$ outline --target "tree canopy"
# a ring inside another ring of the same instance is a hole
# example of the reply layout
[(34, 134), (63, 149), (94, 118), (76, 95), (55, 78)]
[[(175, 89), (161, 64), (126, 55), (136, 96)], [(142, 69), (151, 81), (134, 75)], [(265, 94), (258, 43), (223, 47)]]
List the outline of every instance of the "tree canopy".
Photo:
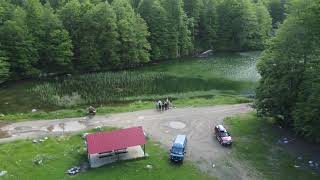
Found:
[(303, 1), (297, 0), (291, 0), (290, 5), (289, 14), (287, 18), (281, 26), (276, 35), (271, 41), (268, 48), (264, 52), (258, 64), (258, 70), (262, 77), (259, 85), (257, 89), (257, 99), (255, 104), (259, 114), (266, 116), (273, 117), (283, 124), (293, 127), (299, 133), (315, 141), (320, 142), (320, 120), (319, 122), (320, 113), (319, 109), (320, 103), (320, 35), (320, 0), (307, 0)]
[(152, 61), (171, 59), (195, 55), (210, 49), (217, 51), (256, 50), (263, 49), (266, 41), (270, 37), (271, 23), (271, 17), (268, 10), (271, 6), (269, 0), (262, 1), (240, 0), (110, 0), (106, 1), (100, 0), (0, 0), (0, 46), (1, 50), (0, 57), (0, 75), (2, 80), (27, 78), (47, 74), (51, 74), (75, 72), (85, 72), (127, 68), (137, 66)]

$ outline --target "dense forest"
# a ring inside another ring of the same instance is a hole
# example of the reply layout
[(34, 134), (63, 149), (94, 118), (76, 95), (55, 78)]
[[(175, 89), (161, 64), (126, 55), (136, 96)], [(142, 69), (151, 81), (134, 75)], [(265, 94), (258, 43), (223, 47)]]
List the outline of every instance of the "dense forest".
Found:
[(52, 73), (86, 72), (99, 71), (111, 69), (120, 69), (137, 66), (152, 61), (171, 59), (187, 56), (192, 56), (209, 49), (217, 51), (234, 51), (261, 50), (265, 48), (265, 42), (284, 19), (285, 13), (285, 1), (281, 0), (112, 0), (106, 1), (94, 0), (0, 0), (0, 82), (11, 80), (40, 76)]
[(277, 32), (275, 37), (271, 39), (267, 49), (264, 52), (258, 64), (258, 68), (259, 72), (262, 77), (259, 84), (256, 94), (257, 98), (256, 103), (257, 110), (260, 115), (276, 118), (281, 124), (294, 128), (300, 134), (313, 141), (320, 142), (320, 73), (320, 0), (293, 0), (288, 5), (288, 16)]

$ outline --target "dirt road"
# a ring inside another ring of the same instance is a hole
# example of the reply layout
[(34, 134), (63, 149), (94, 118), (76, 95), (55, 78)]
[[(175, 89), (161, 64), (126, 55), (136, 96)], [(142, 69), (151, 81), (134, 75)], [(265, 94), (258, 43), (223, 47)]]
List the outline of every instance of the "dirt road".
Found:
[(193, 107), (173, 109), (163, 112), (158, 112), (155, 110), (145, 110), (133, 112), (116, 114), (104, 116), (96, 116), (92, 118), (85, 117), (83, 118), (75, 118), (51, 120), (31, 121), (21, 122), (0, 126), (0, 134), (7, 135), (0, 138), (0, 143), (8, 141), (42, 135), (50, 135), (74, 132), (92, 128), (99, 126), (127, 127), (132, 126), (143, 126), (148, 135), (153, 139), (161, 142), (164, 148), (169, 149), (173, 139), (178, 134), (186, 134), (188, 137), (188, 144), (187, 159), (194, 161), (203, 172), (216, 176), (220, 179), (255, 179), (254, 172), (250, 170), (247, 166), (230, 157), (232, 149), (223, 147), (217, 142), (212, 133), (212, 127), (217, 124), (223, 124), (223, 119), (228, 116), (251, 111), (251, 108), (246, 104), (238, 104), (236, 105), (222, 105), (209, 107), (191, 108)]

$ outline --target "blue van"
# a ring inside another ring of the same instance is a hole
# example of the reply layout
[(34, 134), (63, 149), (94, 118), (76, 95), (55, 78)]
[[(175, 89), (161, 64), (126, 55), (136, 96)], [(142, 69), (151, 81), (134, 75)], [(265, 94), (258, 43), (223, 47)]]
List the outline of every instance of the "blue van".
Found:
[(187, 139), (186, 135), (177, 135), (177, 136), (174, 141), (171, 149), (170, 150), (170, 157), (169, 157), (171, 161), (178, 162), (182, 162), (184, 160), (184, 156), (186, 152)]

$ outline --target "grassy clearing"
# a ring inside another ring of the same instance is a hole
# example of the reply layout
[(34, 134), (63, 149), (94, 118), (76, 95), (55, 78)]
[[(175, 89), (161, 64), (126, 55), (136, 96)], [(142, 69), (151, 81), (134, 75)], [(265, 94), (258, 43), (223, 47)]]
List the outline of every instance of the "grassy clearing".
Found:
[(158, 72), (165, 73), (169, 74), (173, 76), (184, 77), (195, 77), (203, 79), (210, 79), (214, 77), (226, 79), (235, 81), (250, 82), (256, 82), (260, 77), (256, 69), (256, 60), (259, 56), (261, 52), (248, 52), (246, 53), (218, 54), (212, 57), (206, 58), (194, 58), (186, 60), (171, 61), (142, 69), (147, 72)]
[[(98, 179), (127, 180), (158, 179), (171, 180), (175, 179), (180, 180), (203, 180), (216, 179), (216, 178), (207, 176), (194, 167), (190, 162), (186, 162), (181, 166), (172, 165), (168, 161), (168, 153), (160, 148), (159, 144), (149, 141), (146, 147), (147, 153), (151, 156), (145, 159), (116, 163), (95, 169), (90, 169), (77, 175), (74, 177), (70, 177), (64, 173), (67, 169), (75, 165), (80, 165), (84, 163), (87, 157), (84, 143), (80, 135), (67, 136), (52, 137), (40, 144), (34, 144), (29, 140), (18, 141), (5, 144), (0, 144), (0, 170), (4, 170), (9, 171), (7, 175), (8, 179), (50, 179), (54, 180), (59, 179)], [(34, 163), (33, 160), (43, 159), (43, 163), (39, 165)], [(145, 168), (149, 163), (154, 167), (150, 170)]]
[[(9, 122), (18, 121), (28, 120), (53, 119), (66, 118), (86, 116), (87, 110), (84, 108), (76, 108), (74, 109), (68, 109), (52, 111), (47, 112), (43, 111), (34, 112), (9, 114), (10, 115), (0, 116), (0, 121), (5, 121)], [(175, 107), (196, 106), (203, 106), (225, 104), (233, 104), (246, 103), (251, 102), (251, 99), (245, 98), (241, 96), (227, 95), (218, 95), (213, 97), (207, 98), (200, 98), (182, 99), (178, 99), (173, 101)], [(129, 112), (140, 110), (147, 109), (155, 108), (155, 105), (153, 101), (136, 101), (120, 105), (105, 106), (101, 106), (97, 108), (97, 114), (99, 115), (112, 113)]]
[(53, 82), (48, 82), (38, 85), (30, 90), (39, 97), (41, 101), (57, 106), (64, 107), (68, 107), (85, 104), (93, 104), (117, 101), (121, 101), (123, 97), (145, 94), (154, 94), (157, 92), (161, 94), (165, 93), (164, 89), (159, 88), (159, 84), (166, 79), (172, 79), (161, 73), (116, 72), (108, 72), (102, 73), (89, 74), (73, 77), (59, 79)]
[(252, 87), (259, 77), (256, 70), (256, 61), (254, 57), (234, 54), (232, 55), (222, 55), (211, 58), (203, 59), (192, 59), (184, 61), (171, 61), (155, 66), (151, 66), (138, 70), (126, 72), (112, 72), (89, 74), (73, 77), (61, 78), (51, 82), (40, 84), (31, 89), (42, 101), (56, 106), (67, 107), (84, 104), (90, 104), (111, 102), (118, 101), (125, 101), (134, 97), (145, 98), (154, 98), (160, 95), (179, 95), (196, 91), (201, 92), (216, 90), (225, 91), (234, 91), (240, 93)]
[(108, 102), (122, 102), (135, 97), (144, 100), (147, 98), (151, 99), (155, 99), (160, 96), (170, 96), (170, 98), (186, 98), (186, 96), (195, 95), (195, 94), (191, 92), (197, 91), (199, 96), (206, 94), (206, 90), (212, 92), (212, 89), (219, 90), (224, 90), (229, 91), (241, 89), (241, 83), (232, 82), (231, 80), (217, 79), (206, 80), (194, 78), (184, 78), (171, 76), (161, 73), (153, 73), (147, 72), (143, 73), (139, 72), (123, 72), (109, 73), (100, 73), (83, 75), (78, 77), (59, 80), (51, 83), (45, 83), (37, 85), (30, 90), (44, 103), (50, 104), (54, 106), (63, 107), (69, 107), (88, 104), (102, 104)]
[(233, 155), (240, 159), (242, 161), (246, 161), (250, 163), (258, 172), (265, 176), (266, 179), (273, 179), (286, 180), (298, 179), (305, 180), (318, 179), (320, 177), (307, 170), (298, 169), (294, 167), (295, 163), (295, 159), (282, 149), (277, 142), (280, 137), (275, 133), (272, 127), (272, 123), (258, 118), (256, 116), (254, 113), (249, 113), (251, 114), (242, 115), (225, 119), (225, 122), (229, 127), (235, 142), (233, 146)]
[(38, 102), (35, 96), (27, 91), (31, 88), (37, 83), (33, 82), (15, 82), (17, 83), (13, 83), (2, 85), (0, 88), (0, 113), (6, 114), (12, 112), (29, 112), (33, 109), (31, 108), (37, 107), (39, 106)]
[[(46, 117), (45, 112), (59, 111), (52, 113), (52, 116), (61, 116), (56, 114), (66, 114), (66, 117), (71, 117), (83, 113), (81, 109), (90, 105), (108, 107), (115, 106), (115, 110), (120, 105), (127, 105), (135, 101), (153, 101), (168, 97), (175, 100), (180, 100), (194, 98), (203, 98), (207, 99), (220, 95), (241, 95), (245, 96), (253, 94), (256, 82), (259, 77), (255, 68), (256, 58), (260, 53), (244, 53), (236, 54), (218, 54), (213, 57), (201, 59), (197, 58), (170, 61), (148, 66), (130, 71), (97, 73), (64, 77), (57, 77), (51, 80), (31, 81), (17, 82), (0, 86), (0, 114), (9, 115), (16, 113), (24, 113), (29, 112), (33, 109), (38, 109), (44, 113), (35, 115), (27, 115), (30, 116), (37, 116), (37, 119)], [(71, 111), (61, 109), (65, 108), (72, 109)]]

